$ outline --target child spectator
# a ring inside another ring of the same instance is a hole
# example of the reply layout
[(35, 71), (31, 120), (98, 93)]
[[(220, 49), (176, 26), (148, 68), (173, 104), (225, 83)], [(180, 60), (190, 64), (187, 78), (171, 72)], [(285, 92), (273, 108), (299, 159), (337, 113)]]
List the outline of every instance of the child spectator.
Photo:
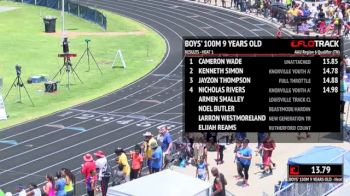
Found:
[(55, 184), (56, 196), (66, 196), (66, 194), (64, 188), (66, 184), (66, 182), (65, 178), (62, 177), (64, 176), (62, 176), (60, 171), (59, 170), (56, 174), (56, 177), (57, 179)]
[(54, 181), (54, 177), (49, 174), (46, 174), (46, 181), (47, 181), (45, 185), (43, 186), (43, 190), (46, 195), (49, 196), (55, 196), (55, 191), (54, 187), (55, 183)]
[(208, 165), (209, 164), (205, 163), (203, 156), (202, 156), (197, 164), (196, 174), (196, 178), (198, 178), (204, 181), (208, 178), (209, 181), (209, 174)]
[(117, 166), (117, 169), (114, 174), (114, 178), (112, 184), (112, 186), (118, 185), (122, 184), (126, 182), (126, 176), (124, 172), (123, 173), (124, 167), (124, 166), (120, 164), (120, 165)]
[(134, 151), (132, 151), (128, 154), (131, 156), (132, 164), (130, 178), (130, 180), (136, 179), (140, 176), (141, 176), (142, 167), (143, 163), (143, 157), (141, 153), (141, 149), (140, 145), (135, 145)]
[(88, 196), (94, 196), (96, 183), (97, 178), (95, 170), (91, 170), (90, 173), (90, 174), (86, 182), (86, 187)]

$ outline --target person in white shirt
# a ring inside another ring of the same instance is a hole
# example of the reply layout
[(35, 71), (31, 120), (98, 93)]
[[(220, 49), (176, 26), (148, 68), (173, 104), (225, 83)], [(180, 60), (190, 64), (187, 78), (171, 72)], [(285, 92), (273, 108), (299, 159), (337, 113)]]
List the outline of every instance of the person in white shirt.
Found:
[(313, 3), (310, 9), (311, 15), (312, 18), (315, 19), (316, 19), (318, 12), (317, 8), (314, 3)]
[(25, 189), (23, 185), (19, 184), (18, 186), (17, 184), (17, 188), (18, 196), (27, 196)]
[(27, 196), (41, 196), (42, 194), (40, 190), (35, 183), (31, 183), (29, 186), (29, 192), (28, 190)]
[(102, 196), (106, 196), (106, 195), (111, 174), (111, 171), (108, 171), (108, 164), (107, 159), (103, 151), (100, 150), (93, 154), (95, 155), (97, 159), (95, 162), (97, 171), (98, 171), (98, 181), (100, 182), (101, 188)]

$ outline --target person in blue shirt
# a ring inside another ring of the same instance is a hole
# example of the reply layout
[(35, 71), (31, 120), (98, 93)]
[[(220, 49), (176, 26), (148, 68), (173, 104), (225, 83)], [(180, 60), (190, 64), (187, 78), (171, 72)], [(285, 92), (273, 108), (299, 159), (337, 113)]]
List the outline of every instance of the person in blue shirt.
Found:
[(161, 127), (159, 131), (161, 136), (162, 136), (162, 141), (161, 146), (162, 150), (164, 153), (165, 154), (169, 154), (171, 153), (171, 149), (173, 144), (172, 139), (172, 137), (169, 132), (167, 128), (165, 127)]
[(251, 163), (252, 155), (252, 150), (248, 147), (249, 141), (250, 140), (246, 139), (244, 140), (243, 141), (243, 147), (239, 150), (237, 154), (238, 166), (238, 173), (241, 178), (243, 178), (243, 187), (249, 186), (248, 181), (248, 176), (249, 178), (248, 171)]
[(208, 178), (209, 181), (209, 177), (208, 173), (209, 175), (208, 165), (209, 164), (205, 163), (203, 155), (202, 157), (201, 155), (199, 163), (197, 165), (196, 174), (196, 178), (200, 179), (204, 181)]
[(56, 174), (57, 179), (56, 182), (55, 186), (56, 192), (56, 196), (65, 196), (66, 194), (65, 189), (64, 191), (65, 184), (66, 186), (66, 182), (65, 178), (63, 178), (60, 171), (59, 170)]
[(168, 128), (164, 126), (159, 129), (159, 141), (161, 144), (161, 149), (163, 153), (163, 159), (164, 161), (163, 168), (166, 168), (167, 164), (171, 161), (172, 157), (172, 150), (173, 144), (172, 137), (168, 130)]
[(151, 160), (152, 173), (154, 173), (159, 172), (162, 167), (162, 151), (161, 147), (158, 146), (157, 142), (152, 142), (150, 145), (153, 150), (152, 157), (150, 158)]

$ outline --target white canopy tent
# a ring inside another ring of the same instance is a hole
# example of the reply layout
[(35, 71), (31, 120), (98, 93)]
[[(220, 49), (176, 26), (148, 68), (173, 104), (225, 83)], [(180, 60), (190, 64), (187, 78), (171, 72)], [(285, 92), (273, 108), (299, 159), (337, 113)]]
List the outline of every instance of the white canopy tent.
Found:
[(137, 179), (121, 185), (108, 188), (107, 196), (165, 196), (163, 195), (172, 196), (209, 196), (211, 191), (211, 184), (207, 182), (170, 170), (165, 170), (160, 172)]
[(348, 183), (344, 185), (335, 190), (327, 196), (342, 196), (349, 195), (350, 189), (350, 183)]

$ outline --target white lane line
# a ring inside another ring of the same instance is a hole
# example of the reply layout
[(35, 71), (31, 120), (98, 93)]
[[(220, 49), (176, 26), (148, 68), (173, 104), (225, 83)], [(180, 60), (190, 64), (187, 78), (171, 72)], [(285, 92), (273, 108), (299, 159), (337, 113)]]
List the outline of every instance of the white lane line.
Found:
[[(79, 172), (79, 173), (76, 173), (75, 176), (80, 175), (80, 174), (79, 170), (82, 168), (79, 167), (77, 168), (71, 169), (71, 171), (72, 173)], [(173, 136), (177, 134), (179, 134), (183, 132), (182, 128), (180, 131), (173, 133), (172, 137)], [(115, 157), (115, 154), (111, 154), (106, 156), (109, 163), (112, 160), (108, 160), (108, 158), (109, 158), (114, 155)], [(76, 186), (77, 185), (85, 181), (85, 179), (83, 179), (81, 180), (76, 182)], [(130, 149), (134, 147), (134, 145), (130, 145), (132, 146), (129, 146), (123, 149), (126, 150)], [(42, 182), (38, 184), (38, 188), (41, 185), (43, 185), (47, 182)], [(179, 128), (178, 126), (177, 128), (171, 129), (168, 131), (172, 132), (176, 129)], [(137, 144), (141, 144), (145, 141), (142, 141)], [(143, 170), (147, 168), (147, 166), (146, 166), (142, 168), (144, 169)], [(116, 168), (116, 166), (112, 166), (112, 168)], [(178, 138), (174, 140), (174, 141), (178, 140)], [(42, 176), (43, 178), (46, 176)], [(130, 159), (127, 160), (130, 161)]]
[[(140, 11), (145, 10), (145, 14), (148, 10), (148, 15), (154, 16), (154, 17), (169, 21), (170, 23), (174, 23), (173, 21), (164, 18), (159, 17), (159, 15), (165, 15), (169, 17), (169, 18), (173, 18), (184, 22), (196, 28), (198, 28), (197, 26), (193, 26), (193, 24), (187, 21), (173, 15), (167, 13), (174, 13), (172, 14), (182, 15), (178, 13), (180, 12), (184, 12), (183, 10), (171, 11), (168, 9), (168, 6), (161, 6), (162, 2), (158, 2), (156, 5), (152, 3), (150, 4), (146, 2), (143, 2), (143, 7), (138, 6), (141, 4), (132, 2), (127, 2), (127, 7), (122, 8), (128, 10), (135, 12), (138, 8)], [(195, 18), (198, 18), (196, 17), (192, 17), (191, 19), (201, 23), (205, 25), (206, 26), (212, 26)], [(211, 20), (213, 19), (208, 18), (204, 15), (200, 16), (199, 17), (205, 18), (212, 21), (216, 23), (218, 21)], [(199, 27), (199, 31), (200, 30), (209, 36), (212, 37), (212, 35), (206, 31), (201, 30)], [(224, 36), (226, 35), (225, 33), (218, 29), (214, 27), (212, 28), (216, 29), (219, 32)], [(163, 11), (167, 11), (165, 12), (161, 12), (153, 11), (156, 9)], [(122, 4), (126, 3), (124, 2), (114, 2), (117, 4), (121, 3)], [(158, 8), (160, 7), (164, 7), (167, 9)], [(175, 23), (178, 26), (180, 26), (179, 24)], [(150, 14), (152, 13), (150, 12), (154, 13), (156, 14)], [(132, 7), (130, 8), (126, 8), (128, 7)], [(134, 7), (135, 9), (131, 9)], [(234, 30), (233, 30), (233, 31), (237, 32)], [(191, 34), (193, 34), (192, 31)]]
[[(45, 167), (41, 169), (26, 175), (18, 178), (15, 180), (10, 181), (0, 185), (0, 187), (2, 187), (15, 182), (19, 180), (23, 179), (31, 175), (36, 174), (43, 171), (46, 171), (47, 169), (57, 165), (59, 165), (63, 163), (79, 157), (89, 152), (91, 152), (99, 149), (104, 147), (122, 140), (135, 135), (143, 132), (150, 129), (149, 128), (149, 127), (146, 128), (128, 135), (118, 139), (111, 142), (105, 143), (97, 148), (94, 148), (87, 151), (81, 153), (75, 156), (65, 159), (64, 160), (51, 165), (47, 167)], [(9, 171), (11, 171), (16, 168), (20, 167), (21, 166), (16, 166), (16, 167), (6, 170), (6, 172)], [(21, 165), (26, 165), (35, 161), (37, 160), (35, 159), (33, 160)], [(48, 156), (47, 154), (46, 156), (38, 158), (38, 160), (39, 160)], [(84, 143), (92, 140), (96, 138), (91, 138), (93, 139), (86, 140)], [(153, 126), (161, 125), (163, 123), (158, 123)], [(177, 117), (171, 118), (169, 120), (179, 117), (178, 115)], [(62, 149), (58, 151), (63, 151), (67, 149)], [(1, 174), (5, 172), (0, 172), (0, 174)], [(78, 145), (76, 144), (71, 147)], [(108, 133), (104, 134), (103, 135), (103, 136), (107, 134)], [(112, 132), (116, 131), (114, 130), (115, 131), (110, 131)], [(58, 152), (54, 153), (55, 154)]]
[[(64, 137), (54, 141), (55, 142), (48, 143), (44, 145), (28, 150), (12, 156), (10, 156), (1, 160), (0, 159), (0, 163), (9, 159), (14, 158), (33, 151), (56, 143), (62, 141), (67, 140), (65, 139), (70, 138), (83, 133), (85, 132), (79, 132), (66, 137)], [(105, 125), (108, 124), (112, 123), (118, 120), (126, 118), (127, 117), (121, 117), (107, 122), (91, 128), (89, 129), (87, 129), (87, 131), (92, 130)], [(21, 144), (26, 143), (35, 139), (42, 137), (48, 134), (45, 134), (38, 137), (35, 137), (25, 141), (25, 142), (19, 143), (17, 144)], [(143, 111), (153, 107), (157, 106), (159, 105), (153, 105), (155, 106), (150, 106), (139, 111), (133, 113), (135, 114), (141, 111)], [(169, 111), (176, 107), (178, 106), (176, 106), (169, 109), (164, 111), (164, 112)], [(153, 116), (157, 116), (159, 113), (148, 117), (150, 118)], [(138, 122), (143, 121), (141, 120), (133, 123), (131, 124), (135, 124)], [(183, 93), (181, 92), (176, 95), (180, 95)], [(11, 147), (7, 147), (6, 149), (10, 148)], [(98, 137), (95, 137), (92, 139), (96, 138)], [(161, 111), (160, 113), (162, 113)], [(0, 151), (2, 151), (1, 149)], [(1, 171), (0, 173), (1, 175)]]
[[(236, 23), (232, 23), (239, 26), (244, 29), (246, 29), (249, 33), (249, 29), (244, 26), (244, 23), (256, 26), (255, 25), (251, 23), (239, 18), (240, 17), (235, 17), (231, 14), (229, 13), (234, 13), (243, 17), (248, 17), (257, 21), (258, 23), (259, 21), (260, 20), (253, 18), (255, 17), (247, 16), (243, 16), (243, 14), (241, 13), (234, 12), (234, 11), (219, 7), (215, 7), (215, 8), (213, 6), (205, 4), (183, 0), (182, 1), (178, 1), (174, 2), (180, 5), (188, 5), (184, 8), (187, 8), (191, 7), (197, 11), (199, 11), (203, 13), (204, 14), (208, 15), (213, 17), (217, 17), (228, 22), (230, 22), (230, 19), (239, 19), (243, 24)], [(226, 18), (211, 14), (210, 13), (211, 10), (213, 10), (213, 8), (215, 9), (223, 10), (226, 12), (221, 12), (219, 13), (228, 17)], [(264, 29), (265, 32), (273, 36), (274, 34), (274, 32), (269, 32), (268, 30)], [(267, 23), (266, 24), (272, 26), (270, 27), (277, 28), (272, 25)], [(259, 35), (257, 34), (255, 35), (259, 37)], [(189, 5), (193, 5), (194, 6), (189, 6)], [(206, 10), (204, 11), (200, 11), (201, 10)], [(223, 23), (222, 21), (221, 24)]]
[[(28, 143), (26, 142), (32, 141), (36, 139), (42, 138), (43, 137), (57, 132), (62, 130), (63, 129), (59, 129), (43, 134), (39, 136), (34, 137), (30, 139), (26, 140), (23, 142), (17, 143), (19, 144)], [(73, 126), (81, 124), (90, 120), (95, 120), (102, 116), (104, 116), (102, 115), (95, 117), (87, 119), (87, 120), (73, 124), (68, 126)], [(119, 108), (116, 110), (114, 111), (118, 111), (120, 110), (134, 105), (140, 102), (135, 102), (135, 103)], [(146, 99), (163, 92), (164, 91), (168, 89), (164, 89), (153, 95), (146, 97)], [(10, 147), (5, 147), (7, 148), (0, 149), (0, 153), (2, 151), (10, 148), (14, 146), (8, 146)], [(154, 105), (143, 109), (143, 110), (140, 111), (144, 111), (146, 109), (151, 108), (156, 106), (158, 105)], [(179, 83), (174, 83), (173, 85), (169, 86), (169, 89), (174, 86), (178, 84)], [(104, 123), (101, 125), (107, 124), (109, 123)], [(110, 114), (109, 113), (105, 114), (103, 114), (106, 115)], [(1, 163), (3, 161), (1, 160), (0, 160)], [(68, 138), (70, 137), (66, 137), (64, 138)], [(138, 112), (140, 112), (139, 110)], [(72, 136), (74, 136), (73, 134)]]
[[(165, 56), (164, 56), (162, 60), (156, 68), (149, 73), (135, 81), (117, 90), (107, 94), (103, 96), (103, 98), (107, 97), (119, 91), (122, 91), (126, 89), (145, 78), (151, 75), (159, 69), (164, 63), (168, 58), (171, 52), (171, 49), (169, 41), (165, 35), (156, 29), (146, 24), (141, 21), (137, 20), (139, 22), (153, 30), (163, 37), (166, 43), (167, 48), (167, 52)], [(45, 126), (46, 125), (43, 125), (36, 127), (7, 137), (0, 139), (6, 139), (26, 133)], [(160, 82), (170, 74), (174, 72), (182, 63), (182, 61), (180, 61), (178, 65), (167, 74), (164, 74), (164, 77), (159, 79), (158, 81), (150, 85), (151, 86), (156, 84)], [(175, 31), (167, 26), (156, 21), (154, 22), (163, 26), (168, 29), (175, 34), (181, 39), (183, 38)], [(81, 113), (61, 119), (51, 122), (52, 123), (56, 123), (61, 121), (81, 114)], [(77, 107), (86, 104), (90, 103), (101, 98), (98, 98), (91, 100), (88, 102), (80, 104), (74, 106), (72, 107)], [(146, 89), (144, 88), (143, 88), (127, 96), (133, 95), (139, 92), (141, 92)], [(112, 101), (112, 103), (118, 102), (123, 99), (125, 99), (125, 97)], [(25, 122), (23, 123), (16, 125), (18, 126), (29, 122)], [(108, 103), (101, 106), (105, 106), (111, 103)], [(64, 112), (64, 110), (63, 111), (59, 111), (56, 113)], [(97, 109), (98, 107), (97, 108), (93, 108), (93, 109)]]
[[(110, 131), (104, 133), (97, 136), (81, 142), (77, 143), (73, 145), (59, 150), (54, 152), (40, 157), (32, 160), (28, 162), (18, 165), (12, 168), (8, 169), (8, 171), (12, 171), (12, 170), (34, 162), (38, 160), (40, 160), (47, 157), (72, 148), (81, 144), (83, 144), (89, 141), (96, 139), (114, 132), (125, 128), (132, 125), (136, 125), (137, 123), (142, 121), (141, 119), (140, 121), (136, 121), (126, 125)], [(38, 147), (28, 151), (27, 152), (33, 151), (52, 144), (57, 143), (57, 142), (66, 140), (66, 138), (63, 138), (59, 140), (54, 141), (56, 142), (49, 143), (43, 146)], [(21, 153), (14, 156), (10, 157), (9, 157), (0, 161), (1, 162), (21, 155), (25, 153)], [(179, 106), (180, 105), (178, 105), (164, 111), (165, 112), (175, 108)], [(7, 170), (5, 170), (1, 172), (0, 171), (0, 175), (6, 172), (7, 172)], [(175, 119), (179, 116), (182, 116), (180, 115), (177, 116), (169, 119)], [(163, 113), (161, 112), (158, 114), (152, 115), (154, 116), (156, 116)], [(94, 127), (94, 128), (88, 130), (91, 130), (96, 128), (98, 127)], [(159, 124), (163, 124), (161, 123), (156, 123)]]

